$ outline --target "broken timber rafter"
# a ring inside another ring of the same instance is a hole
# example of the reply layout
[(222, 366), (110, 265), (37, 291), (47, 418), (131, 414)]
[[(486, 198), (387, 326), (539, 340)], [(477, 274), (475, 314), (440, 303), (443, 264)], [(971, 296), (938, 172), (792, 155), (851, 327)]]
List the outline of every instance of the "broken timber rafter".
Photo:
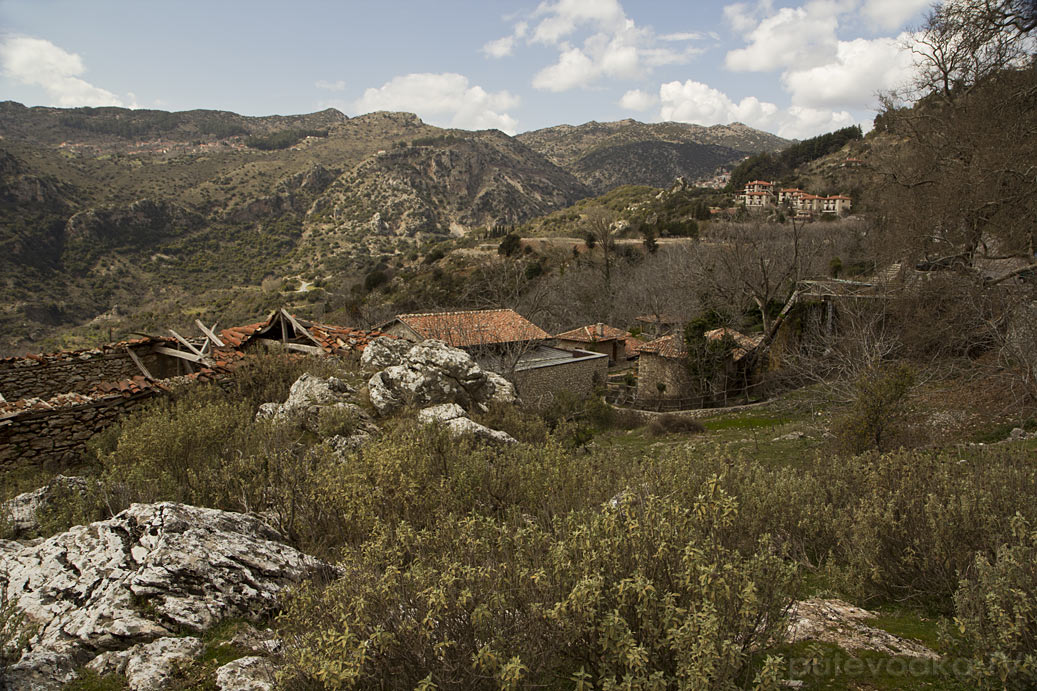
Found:
[(215, 334), (215, 329), (218, 324), (218, 321), (210, 328), (205, 326), (200, 320), (196, 319), (195, 323), (202, 332), (212, 343), (218, 347), (225, 347), (225, 343)]
[(208, 364), (209, 360), (207, 357), (170, 348), (163, 346), (154, 346), (152, 351), (159, 354), (166, 355), (182, 359), (190, 363), (195, 363)]
[(168, 329), (169, 333), (181, 344), (185, 346), (190, 351), (201, 358), (205, 357), (204, 353), (189, 342), (175, 331), (172, 329)]
[(323, 354), (324, 350), (324, 345), (318, 340), (294, 317), (282, 308), (281, 313), (283, 317), (288, 319), (292, 325), (297, 336), (301, 333), (316, 345), (316, 347), (320, 349)]
[(154, 378), (146, 367), (133, 350), (127, 346), (126, 350), (130, 358), (142, 373), (148, 380), (153, 380)]

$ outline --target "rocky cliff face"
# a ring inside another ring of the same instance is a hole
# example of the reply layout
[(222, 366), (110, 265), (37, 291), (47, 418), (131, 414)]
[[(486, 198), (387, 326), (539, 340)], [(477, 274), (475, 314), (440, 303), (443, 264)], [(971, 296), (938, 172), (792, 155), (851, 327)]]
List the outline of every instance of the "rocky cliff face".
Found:
[(680, 123), (643, 123), (629, 119), (621, 121), (601, 123), (591, 122), (578, 126), (562, 125), (520, 134), (518, 139), (553, 162), (569, 171), (598, 195), (623, 184), (635, 184), (665, 187), (676, 177), (696, 178), (711, 172), (720, 166), (735, 163), (749, 153), (777, 150), (786, 147), (790, 142), (774, 135), (737, 123), (707, 127), (699, 125)]
[(569, 173), (558, 168), (533, 151), (498, 132), (480, 132), (428, 144), (404, 146), (375, 154), (338, 179), (315, 205), (314, 212), (322, 219), (376, 234), (410, 236), (420, 233), (442, 233), (452, 230), (463, 232), (473, 227), (516, 223), (564, 207), (589, 194), (589, 190)]

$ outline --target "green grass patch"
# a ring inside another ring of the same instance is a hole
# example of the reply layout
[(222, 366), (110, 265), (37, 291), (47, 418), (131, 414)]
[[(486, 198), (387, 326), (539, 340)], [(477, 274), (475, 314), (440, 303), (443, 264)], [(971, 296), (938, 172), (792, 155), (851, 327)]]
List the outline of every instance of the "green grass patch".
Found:
[(952, 691), (962, 690), (972, 687), (934, 662), (907, 657), (891, 656), (871, 651), (857, 651), (850, 654), (834, 644), (804, 641), (770, 650), (766, 654), (783, 656), (786, 679), (803, 681), (802, 689), (832, 691), (854, 689), (884, 690), (891, 689), (916, 690), (938, 689)]
[(124, 675), (114, 673), (102, 676), (92, 670), (84, 669), (78, 675), (76, 679), (68, 683), (63, 687), (63, 691), (124, 691), (129, 688), (128, 681)]

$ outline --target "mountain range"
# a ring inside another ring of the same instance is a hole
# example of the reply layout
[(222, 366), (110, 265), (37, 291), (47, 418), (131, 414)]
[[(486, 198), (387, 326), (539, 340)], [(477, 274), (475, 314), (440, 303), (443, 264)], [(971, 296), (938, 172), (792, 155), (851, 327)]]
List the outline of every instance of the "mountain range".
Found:
[(521, 223), (623, 184), (667, 186), (678, 176), (694, 179), (755, 152), (778, 149), (789, 142), (740, 124), (710, 127), (672, 123), (645, 124), (630, 120), (548, 128), (511, 137), (497, 130), (469, 131), (432, 127), (410, 113), (378, 112), (350, 118), (332, 109), (306, 115), (250, 117), (222, 111), (171, 112), (114, 108), (31, 108), (10, 101), (0, 103), (0, 286), (0, 353), (24, 350), (73, 325), (81, 325), (117, 309), (133, 311), (157, 303), (200, 305), (231, 301), (235, 287), (259, 284), (266, 278), (295, 275), (306, 281), (344, 272), (361, 275), (385, 255), (413, 254), (444, 237), (464, 235), (473, 229)]

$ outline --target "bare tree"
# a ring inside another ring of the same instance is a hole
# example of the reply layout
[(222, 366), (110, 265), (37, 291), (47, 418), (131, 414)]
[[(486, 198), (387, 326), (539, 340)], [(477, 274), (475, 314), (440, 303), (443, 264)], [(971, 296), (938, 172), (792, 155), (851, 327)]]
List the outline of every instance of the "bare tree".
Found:
[(608, 295), (612, 295), (612, 271), (616, 255), (616, 218), (615, 214), (603, 208), (595, 207), (584, 216), (582, 223), (582, 227), (586, 233), (588, 249), (592, 250), (596, 248), (600, 249), (602, 257), (602, 263), (601, 267), (605, 291)]

